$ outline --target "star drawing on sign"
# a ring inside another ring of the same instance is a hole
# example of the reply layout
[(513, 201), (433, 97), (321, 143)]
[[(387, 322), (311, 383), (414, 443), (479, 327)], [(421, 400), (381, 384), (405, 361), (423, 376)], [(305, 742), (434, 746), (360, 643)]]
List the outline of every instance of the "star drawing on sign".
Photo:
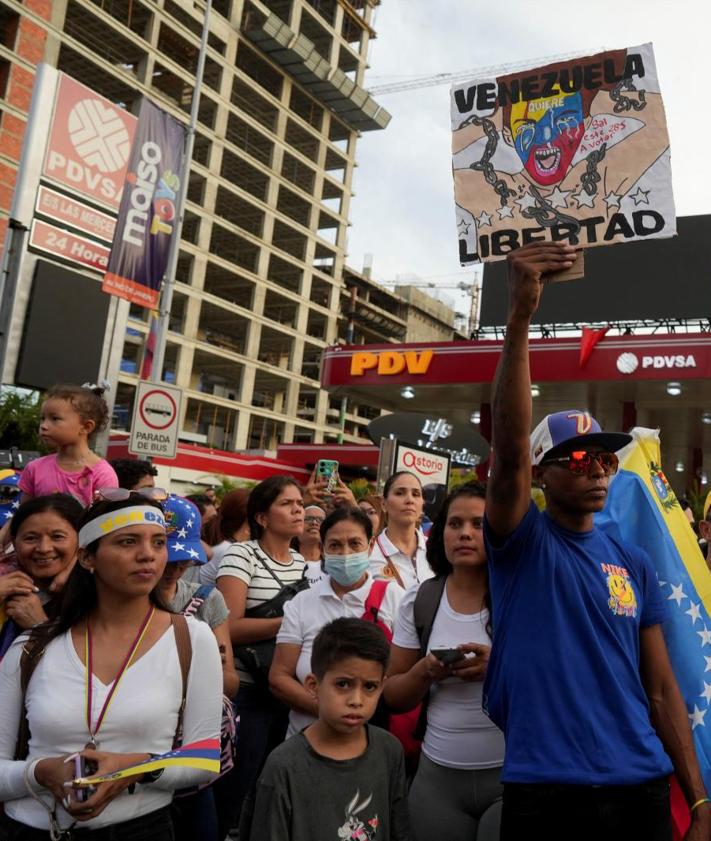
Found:
[(683, 591), (683, 586), (684, 585), (680, 584), (677, 586), (672, 585), (672, 593), (668, 597), (668, 601), (673, 599), (677, 601), (677, 605), (680, 606), (683, 599), (687, 598), (686, 594)]
[(645, 204), (649, 205), (648, 197), (650, 190), (643, 190), (639, 186), (635, 194), (630, 194), (630, 196), (634, 201), (636, 207), (640, 204)]
[(465, 235), (468, 233), (470, 225), (469, 223), (466, 223), (464, 219), (461, 219), (458, 225), (459, 232)]
[(603, 197), (608, 209), (615, 207), (619, 209), (620, 205), (620, 201), (622, 197), (614, 192), (615, 191), (610, 191), (607, 196)]
[(711, 703), (711, 684), (709, 684), (704, 681), (704, 689), (700, 695), (706, 699), (707, 703)]
[(688, 713), (692, 728), (692, 732), (697, 726), (705, 726), (704, 717), (707, 711), (708, 710), (700, 710), (697, 705), (694, 705), (693, 713)]
[(700, 646), (702, 647), (706, 645), (711, 645), (711, 631), (704, 627), (704, 629), (700, 632), (696, 632), (700, 637), (702, 641)]
[(695, 604), (691, 601), (691, 606), (689, 610), (684, 612), (688, 615), (692, 617), (692, 626), (697, 619), (701, 621), (700, 608), (700, 604)]
[(532, 207), (536, 207), (536, 200), (529, 192), (525, 192), (520, 199), (516, 199), (515, 202), (519, 205), (522, 212)]
[(183, 539), (187, 538), (187, 530), (184, 528), (182, 528), (177, 531), (177, 535), (178, 537)]
[(177, 542), (176, 542), (171, 547), (173, 551), (185, 551), (185, 545), (181, 543)]
[(567, 208), (568, 206), (567, 198), (573, 191), (561, 191), (559, 186), (556, 186), (555, 190), (546, 197), (553, 208)]
[(483, 211), (477, 219), (477, 221), (480, 227), (491, 226), (492, 216)]
[(577, 201), (578, 209), (584, 206), (589, 207), (593, 207), (595, 200), (595, 195), (588, 194), (585, 190), (581, 189), (577, 194), (573, 194), (572, 198)]
[(505, 205), (497, 209), (498, 214), (500, 219), (509, 218), (513, 218), (513, 210), (510, 205)]

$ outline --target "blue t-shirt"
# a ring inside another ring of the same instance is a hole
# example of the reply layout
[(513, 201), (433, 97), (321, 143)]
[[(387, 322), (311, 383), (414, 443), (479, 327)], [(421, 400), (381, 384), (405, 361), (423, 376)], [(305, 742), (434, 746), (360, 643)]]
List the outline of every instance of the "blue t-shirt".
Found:
[(645, 551), (611, 537), (597, 528), (585, 533), (570, 532), (556, 524), (532, 503), (528, 513), (503, 545), (499, 546), (487, 522), (484, 527), (493, 609), (493, 644), (484, 687), (484, 707), (506, 736), (506, 750), (502, 776), (504, 782), (597, 785), (637, 784), (669, 774), (673, 767), (649, 720), (649, 704), (639, 676), (640, 628), (663, 622), (667, 609), (651, 562)]

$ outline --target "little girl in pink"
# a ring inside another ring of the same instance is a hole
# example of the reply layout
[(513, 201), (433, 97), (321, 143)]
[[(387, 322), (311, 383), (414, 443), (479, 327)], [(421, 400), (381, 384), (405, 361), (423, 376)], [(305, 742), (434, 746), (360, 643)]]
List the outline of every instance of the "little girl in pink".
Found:
[(108, 406), (103, 398), (104, 388), (97, 386), (53, 386), (46, 394), (41, 409), (40, 436), (45, 444), (56, 451), (29, 463), (22, 472), (19, 484), (24, 499), (56, 493), (69, 493), (87, 507), (93, 501), (94, 493), (99, 488), (118, 487), (118, 480), (115, 472), (108, 462), (91, 451), (88, 442), (91, 435), (104, 429), (108, 422)]

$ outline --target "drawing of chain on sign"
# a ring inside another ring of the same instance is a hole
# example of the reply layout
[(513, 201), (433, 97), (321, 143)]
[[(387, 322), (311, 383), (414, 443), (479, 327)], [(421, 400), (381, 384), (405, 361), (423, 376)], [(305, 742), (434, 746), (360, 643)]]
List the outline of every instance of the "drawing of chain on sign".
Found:
[(651, 43), (550, 64), (508, 75), (453, 85), (451, 95), (453, 170), (458, 244), (461, 265), (503, 259), (511, 250), (538, 240), (559, 240), (586, 247), (676, 235), (676, 217), (672, 190), (668, 131)]

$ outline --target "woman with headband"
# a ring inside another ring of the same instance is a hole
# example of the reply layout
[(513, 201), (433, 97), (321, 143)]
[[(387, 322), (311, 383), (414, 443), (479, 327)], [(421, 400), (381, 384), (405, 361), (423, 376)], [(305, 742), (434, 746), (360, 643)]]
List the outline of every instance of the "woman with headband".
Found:
[(138, 493), (117, 489), (103, 490), (82, 517), (79, 533), (79, 559), (67, 585), (58, 618), (36, 628), (13, 644), (0, 665), (0, 800), (5, 806), (0, 821), (0, 839), (67, 839), (80, 836), (92, 839), (171, 841), (173, 833), (169, 807), (174, 790), (208, 781), (210, 773), (177, 765), (148, 774), (104, 782), (85, 792), (70, 785), (76, 774), (74, 755), (79, 754), (84, 776), (111, 773), (170, 750), (174, 745), (219, 738), (221, 711), (221, 662), (214, 636), (206, 624), (167, 612), (156, 591), (167, 560), (165, 517), (156, 499), (162, 492), (147, 487)]

